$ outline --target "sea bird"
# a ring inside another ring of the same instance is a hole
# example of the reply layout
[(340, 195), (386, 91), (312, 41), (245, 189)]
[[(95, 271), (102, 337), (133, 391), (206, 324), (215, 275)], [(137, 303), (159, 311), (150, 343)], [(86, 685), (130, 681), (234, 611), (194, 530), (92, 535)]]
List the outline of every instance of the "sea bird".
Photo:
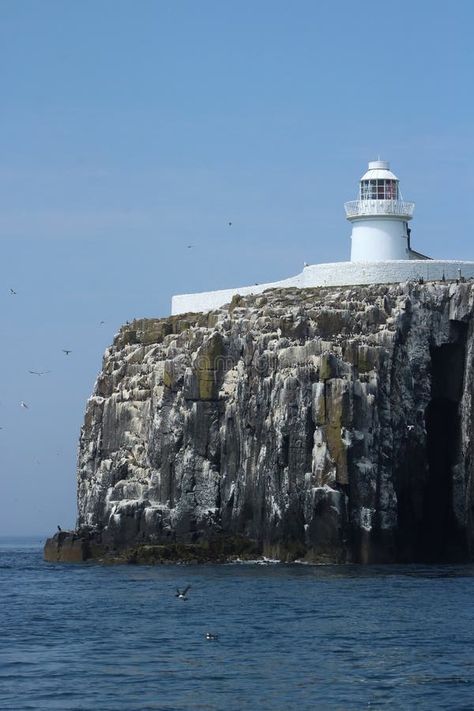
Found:
[(27, 371), (31, 374), (34, 374), (38, 376), (39, 376), (50, 373), (51, 372), (50, 370), (42, 371), (37, 371), (29, 370)]
[(10, 288), (10, 294), (12, 295), (16, 295), (17, 293), (14, 289)]
[(187, 599), (186, 595), (191, 586), (189, 585), (182, 591), (180, 591), (178, 587), (177, 590), (177, 591), (175, 596), (179, 598), (180, 599), (187, 600)]
[(219, 635), (208, 632), (207, 632), (205, 636), (206, 639), (209, 640), (218, 640), (218, 636)]
[(62, 349), (62, 352), (66, 354), (67, 355), (68, 355), (73, 351), (66, 349)]
[(20, 401), (20, 405), (22, 408), (29, 409), (28, 405), (23, 401)]
[(62, 530), (61, 526), (59, 525), (57, 525), (58, 532), (61, 532)]

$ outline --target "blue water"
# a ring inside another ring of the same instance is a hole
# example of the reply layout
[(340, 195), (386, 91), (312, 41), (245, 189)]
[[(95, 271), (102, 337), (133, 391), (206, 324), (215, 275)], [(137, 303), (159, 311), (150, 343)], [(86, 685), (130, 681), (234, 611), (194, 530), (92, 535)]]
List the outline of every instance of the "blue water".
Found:
[[(52, 709), (90, 711), (178, 710), (311, 709), (474, 709), (474, 566), (330, 567), (294, 565), (159, 566), (152, 567), (50, 564), (42, 562), (40, 541), (0, 541), (0, 708), (11, 711)], [(192, 585), (187, 602), (175, 598), (175, 588)], [(220, 635), (216, 642), (204, 639), (207, 631)]]

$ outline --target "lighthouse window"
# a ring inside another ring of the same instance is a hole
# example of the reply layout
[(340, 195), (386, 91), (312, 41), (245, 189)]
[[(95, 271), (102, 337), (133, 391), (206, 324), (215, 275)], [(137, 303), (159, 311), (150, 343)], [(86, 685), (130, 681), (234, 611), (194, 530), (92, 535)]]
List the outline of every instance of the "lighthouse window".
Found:
[(385, 183), (385, 199), (397, 199), (398, 197), (397, 192), (397, 185), (396, 181), (392, 180), (386, 180)]
[(396, 180), (389, 180), (381, 179), (379, 180), (372, 180), (362, 181), (360, 187), (360, 200), (367, 200), (374, 199), (383, 200), (394, 200), (398, 199), (398, 188)]

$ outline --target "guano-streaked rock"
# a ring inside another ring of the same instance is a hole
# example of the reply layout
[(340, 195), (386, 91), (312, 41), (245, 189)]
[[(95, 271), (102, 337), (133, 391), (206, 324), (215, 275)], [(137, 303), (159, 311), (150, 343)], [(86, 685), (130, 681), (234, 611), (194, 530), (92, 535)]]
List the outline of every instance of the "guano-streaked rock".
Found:
[(103, 366), (88, 404), (80, 439), (78, 474), (78, 525), (102, 551), (116, 552), (135, 549), (133, 561), (144, 561), (136, 551), (145, 545), (149, 561), (171, 546), (187, 546), (187, 559), (224, 559), (235, 555), (259, 553), (284, 560), (303, 559), (312, 562), (377, 562), (470, 559), (472, 550), (473, 284), (436, 282), (336, 288), (272, 290), (256, 296), (235, 297), (229, 305), (211, 313), (139, 320), (123, 327), (104, 356)]

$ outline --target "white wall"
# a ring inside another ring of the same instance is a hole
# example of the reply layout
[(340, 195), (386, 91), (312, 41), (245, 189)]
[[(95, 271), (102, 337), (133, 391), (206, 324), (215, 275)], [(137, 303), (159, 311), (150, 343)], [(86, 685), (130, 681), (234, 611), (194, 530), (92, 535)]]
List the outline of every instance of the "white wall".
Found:
[(321, 286), (336, 286), (359, 285), (404, 282), (410, 279), (440, 280), (444, 277), (448, 280), (457, 279), (459, 268), (463, 277), (474, 278), (474, 262), (446, 260), (404, 260), (389, 260), (382, 262), (345, 262), (309, 265), (300, 274), (278, 282), (201, 293), (178, 295), (172, 297), (172, 315), (190, 312), (203, 312), (216, 309), (230, 302), (233, 296), (237, 294), (242, 295), (257, 294), (271, 288), (285, 288), (292, 287), (305, 288)]
[(351, 261), (361, 262), (366, 260), (379, 261), (409, 259), (408, 244), (406, 225), (404, 220), (389, 218), (370, 218), (368, 219), (357, 219), (352, 222), (351, 249)]

